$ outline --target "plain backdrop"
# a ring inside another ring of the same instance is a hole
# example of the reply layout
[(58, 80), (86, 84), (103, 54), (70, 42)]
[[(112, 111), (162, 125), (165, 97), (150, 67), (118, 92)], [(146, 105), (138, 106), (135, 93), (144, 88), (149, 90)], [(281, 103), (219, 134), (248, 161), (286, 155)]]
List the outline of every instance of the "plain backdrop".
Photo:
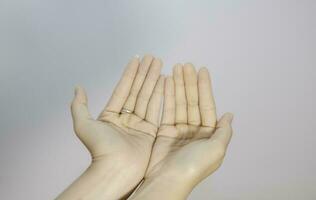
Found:
[(219, 116), (227, 111), (235, 113), (233, 138), (222, 167), (193, 190), (189, 200), (213, 200), (295, 200), (299, 199), (310, 200), (316, 199), (316, 163), (315, 159), (316, 135), (315, 129), (316, 103), (316, 0), (197, 0), (193, 1), (173, 0), (146, 1), (66, 0), (0, 0), (0, 176), (0, 199), (11, 200), (36, 200), (53, 199), (84, 171), (90, 161), (88, 152), (76, 137), (73, 131), (69, 106), (75, 85), (81, 85), (88, 91), (90, 111), (97, 116), (106, 103), (128, 60), (136, 54), (142, 55), (149, 53), (161, 58), (164, 62), (163, 73), (170, 74), (173, 65), (178, 62), (192, 62), (196, 67), (207, 66), (211, 73)]

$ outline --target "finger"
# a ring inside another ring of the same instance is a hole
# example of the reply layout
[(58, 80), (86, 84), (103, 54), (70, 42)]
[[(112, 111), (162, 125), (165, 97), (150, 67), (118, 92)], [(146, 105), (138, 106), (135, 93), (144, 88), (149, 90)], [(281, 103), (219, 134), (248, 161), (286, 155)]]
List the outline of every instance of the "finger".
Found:
[(166, 78), (165, 83), (164, 93), (163, 112), (162, 120), (161, 124), (166, 125), (174, 125), (175, 121), (175, 96), (174, 81), (172, 76), (170, 76)]
[(148, 106), (145, 119), (149, 122), (157, 126), (158, 127), (162, 100), (163, 95), (164, 83), (164, 76), (160, 76), (158, 80), (152, 95), (148, 104)]
[(198, 103), (198, 92), (197, 79), (197, 75), (194, 66), (190, 63), (186, 63), (188, 64), (185, 64), (183, 69), (184, 73), (184, 78), (185, 88), (187, 103), (188, 120), (188, 124), (195, 125), (200, 125), (200, 113)]
[(226, 148), (230, 141), (232, 134), (232, 129), (231, 125), (233, 118), (233, 114), (229, 113), (225, 113), (221, 118), (218, 123), (216, 129), (215, 133), (211, 136), (210, 141), (211, 142), (215, 140), (219, 142), (224, 145), (225, 149)]
[(138, 70), (128, 97), (123, 107), (128, 110), (133, 111), (134, 111), (135, 106), (137, 97), (140, 90), (146, 77), (148, 70), (153, 59), (153, 56), (149, 55), (145, 55), (147, 56), (144, 56), (139, 66)]
[(214, 99), (213, 97), (211, 83), (208, 71), (205, 67), (201, 69), (200, 70), (198, 74), (198, 80), (199, 100), (199, 105), (201, 117), (202, 125), (204, 126), (215, 127), (216, 125), (216, 112)]
[(85, 120), (92, 119), (87, 106), (87, 96), (83, 88), (79, 86), (78, 85), (75, 89), (75, 95), (73, 100), (71, 104), (71, 110), (73, 121), (75, 127), (79, 124), (85, 121)]
[(155, 58), (151, 64), (150, 68), (143, 85), (138, 95), (136, 102), (135, 110), (135, 114), (139, 116), (140, 118), (144, 119), (146, 112), (149, 100), (152, 94), (153, 90), (160, 75), (160, 73), (162, 65), (162, 61), (159, 59)]
[(176, 118), (175, 116), (176, 123), (187, 123), (187, 104), (185, 91), (183, 75), (183, 68), (181, 64), (176, 64), (174, 67), (173, 72), (173, 76), (175, 84), (175, 91), (176, 111)]
[(110, 99), (104, 111), (102, 112), (100, 116), (101, 116), (107, 112), (112, 112), (119, 113), (121, 110), (128, 96), (134, 79), (138, 68), (139, 63), (139, 59), (135, 57), (128, 63), (128, 64), (119, 82), (114, 90)]

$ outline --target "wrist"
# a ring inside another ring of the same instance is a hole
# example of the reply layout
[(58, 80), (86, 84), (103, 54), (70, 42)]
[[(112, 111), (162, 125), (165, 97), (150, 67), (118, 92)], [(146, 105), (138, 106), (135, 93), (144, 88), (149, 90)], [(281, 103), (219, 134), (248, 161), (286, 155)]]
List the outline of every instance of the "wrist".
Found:
[(93, 161), (90, 165), (80, 177), (76, 180), (57, 198), (58, 200), (79, 199), (120, 199), (124, 197), (132, 191), (137, 185), (141, 181), (143, 174), (132, 173), (128, 168), (120, 168), (111, 164), (111, 163), (99, 160), (97, 161)]
[(166, 200), (180, 200), (187, 199), (187, 197), (191, 192), (193, 189), (195, 184), (180, 177), (174, 175), (166, 174), (160, 174), (162, 175), (151, 177), (145, 178), (143, 182), (139, 188), (138, 186), (138, 188), (129, 199), (132, 200), (144, 199), (157, 200), (163, 199)]

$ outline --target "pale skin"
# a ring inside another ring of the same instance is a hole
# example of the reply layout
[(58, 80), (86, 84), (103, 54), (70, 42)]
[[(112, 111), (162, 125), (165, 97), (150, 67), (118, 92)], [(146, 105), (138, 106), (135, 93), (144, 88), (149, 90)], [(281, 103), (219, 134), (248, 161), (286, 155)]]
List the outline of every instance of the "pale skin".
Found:
[[(71, 185), (61, 194), (57, 198), (58, 200), (79, 199), (110, 199), (121, 199), (130, 193), (143, 178), (148, 164), (152, 147), (158, 127), (160, 105), (163, 97), (164, 77), (159, 75), (162, 65), (161, 60), (147, 54), (141, 61), (136, 57), (129, 62), (107, 105), (96, 120), (90, 116), (87, 106), (87, 97), (85, 92), (81, 87), (77, 87), (75, 91), (75, 96), (71, 106), (75, 132), (79, 138), (88, 149), (92, 158), (92, 162), (88, 169)], [(120, 114), (123, 107), (133, 111), (130, 115), (129, 113)]]
[(226, 113), (217, 124), (215, 105), (211, 87), (211, 82), (209, 74), (206, 68), (202, 68), (197, 74), (192, 64), (188, 63), (183, 66), (179, 63), (174, 67), (173, 76), (166, 78), (164, 94), (164, 104), (162, 120), (153, 149), (148, 169), (143, 183), (129, 199), (172, 200), (179, 200), (186, 199), (194, 187), (205, 178), (215, 171), (221, 165), (229, 142), (232, 134), (231, 121), (232, 123), (232, 114)]
[[(160, 75), (162, 64), (161, 60), (147, 54), (141, 61), (135, 57), (128, 64), (107, 105), (96, 120), (90, 116), (87, 106), (87, 95), (81, 86), (76, 88), (74, 99), (71, 106), (75, 132), (91, 154), (92, 162), (88, 169), (71, 185), (61, 194), (56, 198), (61, 200), (74, 199), (126, 199), (140, 182), (144, 180), (128, 199), (163, 199), (168, 200), (185, 199), (197, 184), (216, 170), (222, 163), (232, 132), (231, 124), (232, 114), (227, 113), (217, 123), (214, 99), (212, 93), (210, 76), (206, 68), (202, 68), (197, 74), (193, 65), (189, 63), (184, 65), (178, 64), (174, 67), (173, 75), (166, 78)], [(163, 98), (163, 111), (160, 124), (160, 111)], [(128, 109), (133, 113), (121, 113), (122, 109)]]

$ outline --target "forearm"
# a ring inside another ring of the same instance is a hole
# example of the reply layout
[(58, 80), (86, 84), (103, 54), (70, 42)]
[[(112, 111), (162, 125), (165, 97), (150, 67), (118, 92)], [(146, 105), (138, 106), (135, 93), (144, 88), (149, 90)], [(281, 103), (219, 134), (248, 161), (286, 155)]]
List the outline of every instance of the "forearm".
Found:
[(76, 180), (62, 193), (55, 200), (71, 200), (75, 199), (88, 200), (100, 199), (115, 200), (122, 198), (130, 192), (137, 186), (137, 181), (134, 185), (130, 183), (130, 177), (134, 176), (134, 174), (131, 174), (128, 168), (125, 168), (125, 170), (118, 170), (118, 168), (114, 166), (109, 166), (109, 163), (97, 162), (93, 162), (85, 172)]
[(169, 200), (183, 200), (187, 199), (187, 198), (193, 189), (194, 188), (194, 184), (189, 182), (187, 182), (171, 176), (160, 176), (153, 178), (145, 179), (141, 186), (127, 199), (132, 200), (162, 200), (160, 199)]

